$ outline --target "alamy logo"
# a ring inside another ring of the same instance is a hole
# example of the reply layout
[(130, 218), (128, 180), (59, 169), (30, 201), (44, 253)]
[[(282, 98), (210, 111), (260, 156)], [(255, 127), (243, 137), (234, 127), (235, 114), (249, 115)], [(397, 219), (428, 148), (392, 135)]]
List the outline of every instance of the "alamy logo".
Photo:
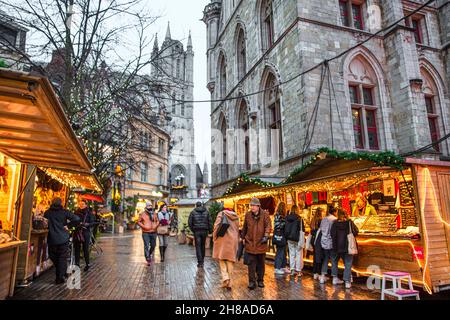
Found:
[(75, 265), (70, 265), (72, 266), (69, 266), (67, 271), (69, 275), (69, 277), (67, 280), (67, 288), (71, 290), (75, 289), (80, 290), (81, 288), (81, 272), (79, 267)]
[(377, 265), (371, 265), (367, 267), (367, 273), (371, 275), (367, 278), (367, 288), (372, 290), (377, 289), (381, 289), (381, 275), (382, 275), (380, 267)]

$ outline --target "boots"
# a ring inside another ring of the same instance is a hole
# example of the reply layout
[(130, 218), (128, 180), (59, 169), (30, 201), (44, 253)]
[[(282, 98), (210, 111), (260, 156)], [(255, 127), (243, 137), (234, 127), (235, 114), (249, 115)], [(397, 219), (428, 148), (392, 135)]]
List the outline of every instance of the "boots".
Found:
[(162, 246), (159, 247), (160, 252), (160, 256), (161, 262), (164, 262), (164, 247)]

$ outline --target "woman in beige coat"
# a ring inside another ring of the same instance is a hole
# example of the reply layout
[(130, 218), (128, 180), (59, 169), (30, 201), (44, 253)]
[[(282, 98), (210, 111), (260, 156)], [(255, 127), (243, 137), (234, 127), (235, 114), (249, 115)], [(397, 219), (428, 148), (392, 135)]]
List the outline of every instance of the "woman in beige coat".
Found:
[[(239, 218), (237, 214), (230, 209), (224, 208), (218, 215), (214, 224), (213, 237), (214, 244), (213, 249), (213, 258), (219, 260), (222, 277), (222, 287), (231, 290), (231, 277), (235, 263), (237, 259), (237, 254), (239, 239)], [(217, 237), (217, 233), (219, 225), (224, 214), (229, 220), (230, 225), (223, 237)]]

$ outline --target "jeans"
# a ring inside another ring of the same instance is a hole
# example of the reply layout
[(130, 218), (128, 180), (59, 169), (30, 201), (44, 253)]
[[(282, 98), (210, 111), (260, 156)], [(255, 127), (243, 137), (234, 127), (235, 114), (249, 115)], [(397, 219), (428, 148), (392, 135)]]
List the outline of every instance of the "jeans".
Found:
[(331, 259), (332, 265), (332, 275), (333, 277), (337, 277), (338, 273), (338, 258), (337, 254), (334, 250), (328, 249), (323, 249), (323, 256), (322, 269), (321, 271), (322, 275), (326, 275), (328, 271), (328, 263), (329, 259)]
[(276, 252), (275, 261), (274, 266), (275, 264), (275, 269), (281, 269), (285, 268), (287, 264), (286, 251), (286, 246), (278, 246), (277, 244), (276, 248)]
[(291, 270), (294, 270), (298, 272), (302, 271), (303, 267), (303, 247), (299, 246), (299, 242), (297, 242), (289, 240), (288, 243), (289, 250), (290, 266)]
[(150, 260), (153, 253), (155, 249), (156, 245), (156, 233), (142, 233), (142, 237), (144, 242), (144, 252), (145, 258), (148, 262)]
[(198, 231), (194, 232), (195, 242), (197, 260), (200, 265), (204, 262), (205, 252), (205, 247), (206, 239), (208, 235), (208, 233), (205, 229), (205, 231)]
[(90, 255), (89, 251), (90, 247), (90, 237), (91, 237), (90, 233), (85, 233), (84, 236), (85, 241), (83, 242), (75, 241), (73, 242), (74, 246), (75, 256), (75, 263), (78, 267), (80, 264), (80, 262), (81, 246), (83, 250), (83, 254), (86, 265), (89, 265), (90, 260), (89, 255)]
[[(345, 268), (344, 266), (344, 271), (343, 280), (346, 282), (350, 282), (351, 280), (351, 276), (353, 259), (353, 255), (351, 255), (343, 253), (344, 254), (339, 254), (337, 255), (336, 264), (336, 269), (337, 269), (337, 265), (340, 258), (342, 258)], [(337, 275), (337, 270), (336, 272)]]
[(64, 279), (64, 277), (67, 271), (67, 262), (68, 256), (67, 258), (68, 250), (68, 244), (66, 243), (67, 244), (57, 245), (48, 245), (49, 256), (55, 267), (56, 276), (56, 280), (60, 280)]
[(248, 271), (249, 283), (255, 283), (256, 281), (261, 282), (265, 281), (264, 280), (265, 268), (265, 260), (266, 254), (252, 254), (248, 253), (248, 261), (249, 259)]
[(231, 280), (232, 273), (234, 268), (234, 262), (225, 260), (219, 260), (220, 269), (222, 277), (222, 281), (225, 282), (223, 281)]
[(168, 243), (169, 235), (158, 235), (159, 242), (159, 246), (162, 247), (168, 247)]

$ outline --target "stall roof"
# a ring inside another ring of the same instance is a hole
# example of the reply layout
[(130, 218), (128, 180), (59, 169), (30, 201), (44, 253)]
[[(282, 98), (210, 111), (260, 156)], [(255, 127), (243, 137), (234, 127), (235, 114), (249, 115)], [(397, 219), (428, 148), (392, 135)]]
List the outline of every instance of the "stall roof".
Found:
[(201, 202), (205, 204), (206, 203), (209, 201), (209, 198), (194, 198), (190, 199), (181, 199), (179, 200), (171, 206), (195, 206), (196, 203), (200, 201)]
[(34, 76), (26, 73), (0, 68), (0, 151), (5, 154), (25, 164), (36, 165), (42, 168), (52, 168), (54, 173), (72, 171), (71, 180), (80, 187), (100, 191), (101, 187), (96, 177), (91, 173), (92, 167), (78, 139), (74, 133), (50, 82), (47, 78)]

